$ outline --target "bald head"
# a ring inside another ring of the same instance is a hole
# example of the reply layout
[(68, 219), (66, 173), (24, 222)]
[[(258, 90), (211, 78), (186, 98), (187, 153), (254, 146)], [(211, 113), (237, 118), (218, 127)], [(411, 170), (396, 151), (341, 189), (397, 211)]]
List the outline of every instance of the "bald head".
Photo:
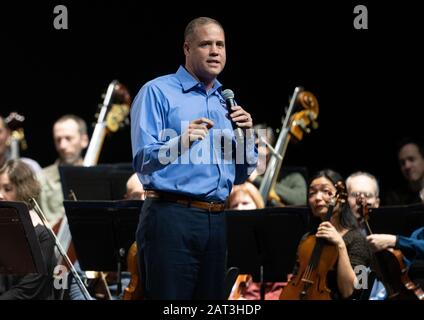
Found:
[(370, 207), (375, 208), (379, 207), (380, 202), (379, 195), (379, 189), (377, 179), (372, 174), (365, 172), (357, 172), (350, 175), (346, 180), (346, 185), (348, 193), (348, 201), (351, 209), (353, 213), (357, 219), (361, 218), (359, 213), (360, 208), (357, 202), (357, 198), (365, 198), (367, 203)]
[(128, 180), (126, 185), (127, 193), (126, 191), (125, 199), (132, 200), (144, 200), (145, 198), (145, 191), (136, 173), (134, 173)]

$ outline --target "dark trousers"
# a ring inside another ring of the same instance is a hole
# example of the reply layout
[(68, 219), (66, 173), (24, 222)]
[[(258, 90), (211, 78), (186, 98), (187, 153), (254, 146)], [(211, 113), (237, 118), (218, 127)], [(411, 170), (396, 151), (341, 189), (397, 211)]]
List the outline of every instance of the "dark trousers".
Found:
[(147, 199), (143, 204), (136, 236), (140, 262), (141, 280), (144, 284), (146, 299), (223, 299), (226, 246), (226, 233), (225, 216), (223, 212), (216, 213), (175, 203), (152, 199)]

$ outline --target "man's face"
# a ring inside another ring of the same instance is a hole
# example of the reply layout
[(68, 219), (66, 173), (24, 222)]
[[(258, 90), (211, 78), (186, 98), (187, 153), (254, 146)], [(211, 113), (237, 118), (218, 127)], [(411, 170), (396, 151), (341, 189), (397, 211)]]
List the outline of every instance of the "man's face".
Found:
[(380, 201), (379, 197), (377, 195), (377, 186), (376, 181), (367, 176), (363, 175), (359, 175), (352, 178), (348, 180), (347, 188), (348, 194), (348, 202), (354, 216), (358, 219), (362, 218), (360, 211), (360, 207), (357, 203), (357, 198), (365, 199), (369, 207), (374, 208), (379, 207)]
[(202, 82), (208, 82), (212, 81), (220, 74), (224, 67), (226, 62), (225, 35), (221, 27), (213, 23), (210, 23), (195, 27), (194, 33), (189, 40), (184, 42), (184, 51), (186, 58), (186, 68)]
[(3, 119), (0, 118), (0, 159), (6, 153), (8, 146), (7, 147), (7, 142), (9, 139), (10, 135), (10, 131), (6, 127), (4, 122)]
[(62, 164), (66, 164), (71, 165), (75, 164), (80, 158), (82, 150), (86, 148), (88, 144), (88, 139), (87, 135), (82, 135), (80, 134), (78, 125), (73, 119), (69, 119), (55, 124), (53, 128), (53, 135), (56, 149), (59, 155)]
[(270, 152), (268, 147), (262, 142), (260, 143), (258, 138), (255, 143), (257, 147), (258, 151), (258, 160), (256, 169), (258, 173), (258, 174), (262, 175), (261, 174), (265, 173), (268, 161), (269, 161), (270, 157)]
[(401, 171), (404, 177), (408, 182), (413, 183), (421, 182), (424, 177), (424, 160), (418, 149), (417, 145), (411, 143), (403, 146), (400, 150), (398, 156)]

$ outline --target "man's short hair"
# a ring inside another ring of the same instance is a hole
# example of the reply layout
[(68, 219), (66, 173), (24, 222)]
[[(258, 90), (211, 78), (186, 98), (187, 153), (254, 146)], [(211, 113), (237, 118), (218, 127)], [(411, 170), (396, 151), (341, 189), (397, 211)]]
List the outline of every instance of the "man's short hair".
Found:
[(400, 151), (405, 145), (409, 144), (413, 144), (417, 146), (419, 152), (424, 159), (424, 143), (423, 138), (419, 137), (404, 137), (398, 141), (396, 145), (397, 154), (398, 156)]
[(210, 23), (218, 25), (222, 30), (224, 30), (223, 26), (216, 20), (212, 18), (206, 17), (199, 17), (194, 19), (189, 22), (185, 29), (184, 36), (184, 41), (191, 41), (196, 28)]
[(72, 114), (68, 114), (59, 118), (54, 124), (60, 123), (68, 120), (72, 120), (76, 122), (78, 126), (79, 133), (82, 135), (87, 135), (87, 125), (85, 121), (80, 117)]

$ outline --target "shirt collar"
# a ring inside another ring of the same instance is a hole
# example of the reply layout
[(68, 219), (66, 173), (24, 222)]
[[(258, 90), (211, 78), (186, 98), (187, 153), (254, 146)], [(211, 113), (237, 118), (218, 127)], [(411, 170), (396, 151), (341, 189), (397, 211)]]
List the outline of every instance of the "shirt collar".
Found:
[[(185, 67), (181, 65), (177, 71), (176, 74), (177, 79), (179, 80), (185, 92), (189, 91), (199, 86), (203, 87), (203, 85), (188, 72)], [(214, 85), (210, 92), (210, 94), (212, 94), (217, 90), (221, 91), (222, 84), (216, 79), (214, 81)]]

